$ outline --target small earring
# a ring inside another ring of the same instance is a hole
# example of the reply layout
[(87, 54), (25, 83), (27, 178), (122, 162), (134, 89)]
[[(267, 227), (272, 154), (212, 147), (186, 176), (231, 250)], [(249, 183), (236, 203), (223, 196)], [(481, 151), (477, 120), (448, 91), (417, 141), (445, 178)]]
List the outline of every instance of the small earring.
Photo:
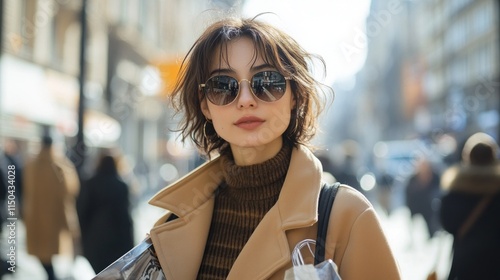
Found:
[(211, 120), (207, 118), (203, 126), (203, 134), (204, 138), (208, 140), (207, 134), (206, 133), (206, 129), (207, 123), (208, 123), (210, 122), (211, 124)]

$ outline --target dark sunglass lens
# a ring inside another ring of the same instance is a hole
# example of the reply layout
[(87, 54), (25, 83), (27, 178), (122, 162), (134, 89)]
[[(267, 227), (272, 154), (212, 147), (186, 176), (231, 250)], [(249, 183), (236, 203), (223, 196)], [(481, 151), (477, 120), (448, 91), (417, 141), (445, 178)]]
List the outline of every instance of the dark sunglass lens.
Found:
[(227, 76), (214, 76), (207, 81), (205, 87), (205, 93), (208, 99), (213, 103), (217, 105), (226, 105), (232, 102), (236, 97), (238, 93), (238, 84), (237, 80), (231, 77)]
[(257, 73), (253, 76), (252, 81), (252, 88), (256, 96), (260, 99), (267, 102), (272, 102), (278, 100), (285, 94), (286, 88), (286, 79), (279, 72), (273, 71), (265, 71)]

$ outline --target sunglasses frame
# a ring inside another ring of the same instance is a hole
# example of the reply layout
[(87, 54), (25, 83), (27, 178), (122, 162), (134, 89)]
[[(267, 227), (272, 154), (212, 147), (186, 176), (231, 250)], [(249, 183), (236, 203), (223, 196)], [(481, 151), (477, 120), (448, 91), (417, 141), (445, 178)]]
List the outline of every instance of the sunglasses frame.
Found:
[[(263, 100), (256, 95), (251, 85), (251, 80), (257, 75), (264, 72), (270, 72), (277, 73), (283, 77), (285, 81), (285, 85), (286, 87), (286, 81), (293, 80), (293, 76), (285, 76), (281, 73), (279, 71), (273, 70), (263, 70), (265, 71), (260, 71), (252, 75), (252, 76), (249, 80), (245, 78), (238, 81), (237, 79), (231, 76), (227, 75), (216, 75), (211, 77), (207, 79), (205, 83), (201, 84), (199, 84), (199, 90), (204, 93), (208, 100), (212, 103), (217, 106), (226, 106), (232, 104), (238, 97), (240, 93), (241, 89), (241, 82), (243, 81), (247, 81), (250, 85), (249, 87), (251, 92), (256, 99), (262, 101), (262, 102), (271, 103), (281, 99), (282, 95), (280, 98), (273, 101), (269, 101)], [(237, 81), (238, 85), (238, 91), (234, 99), (230, 102), (226, 104), (217, 104), (211, 101), (210, 99), (204, 91), (209, 80), (213, 78), (220, 76), (224, 76), (229, 77)], [(286, 92), (286, 88), (285, 87), (285, 92)]]

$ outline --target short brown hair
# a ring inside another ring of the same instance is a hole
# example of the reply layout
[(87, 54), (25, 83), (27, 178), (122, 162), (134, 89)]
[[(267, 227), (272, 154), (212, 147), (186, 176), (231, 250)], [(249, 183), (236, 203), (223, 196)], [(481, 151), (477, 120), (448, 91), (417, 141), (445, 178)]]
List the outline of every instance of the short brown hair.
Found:
[(249, 38), (253, 41), (255, 49), (255, 59), (261, 55), (265, 62), (273, 66), (285, 76), (291, 76), (290, 84), (296, 107), (292, 109), (290, 123), (283, 135), (284, 144), (295, 146), (301, 144), (309, 146), (309, 141), (315, 134), (317, 130), (317, 119), (325, 104), (320, 100), (319, 93), (324, 91), (320, 88), (325, 88), (333, 92), (330, 87), (326, 87), (314, 79), (309, 68), (313, 59), (318, 59), (325, 68), (323, 59), (304, 50), (294, 39), (284, 32), (273, 26), (255, 19), (228, 18), (217, 22), (209, 26), (193, 45), (184, 59), (182, 63), (179, 77), (170, 97), (177, 112), (184, 112), (179, 128), (183, 142), (187, 137), (191, 138), (197, 147), (208, 155), (214, 151), (221, 153), (229, 147), (228, 143), (217, 135), (212, 124), (206, 120), (201, 109), (201, 102), (205, 96), (199, 91), (199, 84), (204, 83), (209, 77), (209, 69), (217, 51), (222, 54), (231, 40), (243, 37)]

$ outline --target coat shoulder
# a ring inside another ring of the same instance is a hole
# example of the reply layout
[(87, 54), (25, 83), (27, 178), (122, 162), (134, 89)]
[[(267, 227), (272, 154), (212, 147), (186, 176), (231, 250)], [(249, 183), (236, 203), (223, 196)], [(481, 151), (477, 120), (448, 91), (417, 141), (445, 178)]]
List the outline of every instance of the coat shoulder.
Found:
[(359, 191), (347, 185), (341, 185), (339, 189), (332, 208), (330, 216), (330, 226), (334, 228), (334, 232), (341, 235), (345, 234), (349, 235), (351, 230), (362, 217), (371, 217), (370, 219), (378, 220), (375, 210), (369, 200)]
[(349, 185), (341, 184), (338, 191), (334, 204), (338, 202), (338, 203), (347, 208), (345, 210), (363, 211), (367, 209), (372, 207), (372, 205), (365, 195), (359, 191)]

